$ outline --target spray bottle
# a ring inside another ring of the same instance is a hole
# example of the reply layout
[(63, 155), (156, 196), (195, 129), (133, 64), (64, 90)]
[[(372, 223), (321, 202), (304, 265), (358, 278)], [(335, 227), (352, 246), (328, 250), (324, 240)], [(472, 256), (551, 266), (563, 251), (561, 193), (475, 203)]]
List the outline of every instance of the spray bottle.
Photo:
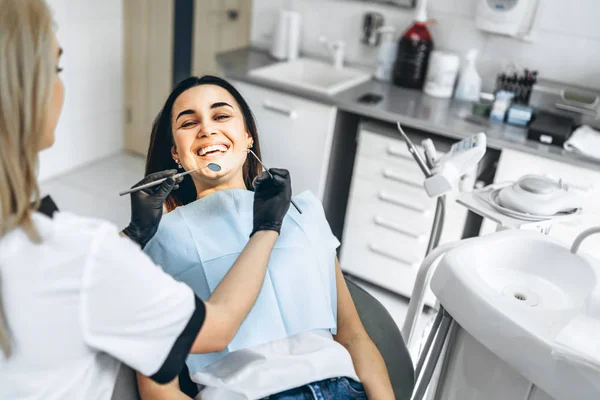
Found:
[(466, 64), (459, 77), (458, 83), (455, 94), (455, 99), (466, 101), (478, 101), (481, 90), (482, 80), (476, 69), (477, 50), (471, 49), (467, 54), (465, 58)]

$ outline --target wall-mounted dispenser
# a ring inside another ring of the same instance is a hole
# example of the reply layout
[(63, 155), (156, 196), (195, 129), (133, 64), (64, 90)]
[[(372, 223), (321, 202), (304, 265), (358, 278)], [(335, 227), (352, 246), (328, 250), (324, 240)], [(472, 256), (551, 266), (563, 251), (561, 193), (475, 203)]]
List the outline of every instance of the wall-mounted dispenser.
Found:
[(528, 36), (533, 25), (539, 4), (539, 0), (478, 0), (476, 15), (476, 24), (477, 28), (484, 31), (516, 37), (524, 38)]

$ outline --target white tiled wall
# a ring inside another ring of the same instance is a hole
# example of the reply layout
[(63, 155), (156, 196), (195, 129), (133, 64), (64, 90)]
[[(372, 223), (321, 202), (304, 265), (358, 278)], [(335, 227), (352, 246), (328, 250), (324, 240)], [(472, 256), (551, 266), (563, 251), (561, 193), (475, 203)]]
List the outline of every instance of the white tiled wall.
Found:
[(64, 107), (56, 133), (56, 145), (40, 154), (40, 179), (45, 180), (101, 158), (120, 152), (123, 147), (123, 24), (122, 0), (47, 0), (54, 12), (54, 18), (58, 27), (57, 37), (64, 50), (63, 60), (61, 65), (64, 69), (62, 76), (66, 90)]
[[(477, 0), (428, 0), (428, 16), (438, 21), (431, 29), (436, 47), (463, 54), (470, 48), (476, 48), (481, 52), (478, 67), (485, 80), (485, 88), (490, 90), (495, 76), (506, 62), (515, 62), (524, 68), (537, 69), (542, 77), (583, 86), (600, 88), (600, 0), (541, 0), (538, 15), (534, 27), (533, 42), (529, 43), (486, 33), (476, 29), (474, 20)], [(414, 11), (355, 0), (295, 0), (296, 7), (303, 17), (302, 51), (307, 55), (326, 56), (326, 51), (318, 41), (320, 34), (336, 39), (344, 39), (347, 43), (347, 61), (370, 66), (374, 65), (377, 50), (363, 46), (360, 42), (361, 26), (363, 14), (368, 11), (378, 11), (383, 13), (387, 24), (392, 24), (400, 31), (407, 29), (411, 22)], [(278, 10), (289, 2), (285, 0), (254, 0), (254, 12), (251, 39), (254, 46), (268, 48), (270, 33), (274, 25)]]

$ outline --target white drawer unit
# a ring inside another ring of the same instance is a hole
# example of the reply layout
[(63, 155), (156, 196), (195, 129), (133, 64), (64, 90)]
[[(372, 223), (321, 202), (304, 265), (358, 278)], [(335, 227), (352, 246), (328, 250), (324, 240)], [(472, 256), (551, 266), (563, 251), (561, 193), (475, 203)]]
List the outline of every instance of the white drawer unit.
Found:
[[(424, 177), (402, 139), (363, 130), (359, 132), (357, 153), (346, 214), (340, 259), (343, 271), (401, 295), (410, 297), (418, 269), (425, 255), (435, 212), (436, 200), (428, 197), (423, 187)], [(448, 196), (445, 221), (441, 243), (461, 239), (467, 211)], [(426, 304), (433, 306), (436, 299), (429, 290), (426, 296)]]
[(255, 117), (263, 161), (269, 167), (285, 168), (290, 171), (293, 190), (293, 194), (298, 194), (306, 190), (311, 190), (319, 199), (323, 200), (328, 170), (337, 111), (335, 107), (323, 104), (269, 89), (238, 81), (231, 81), (248, 103)]

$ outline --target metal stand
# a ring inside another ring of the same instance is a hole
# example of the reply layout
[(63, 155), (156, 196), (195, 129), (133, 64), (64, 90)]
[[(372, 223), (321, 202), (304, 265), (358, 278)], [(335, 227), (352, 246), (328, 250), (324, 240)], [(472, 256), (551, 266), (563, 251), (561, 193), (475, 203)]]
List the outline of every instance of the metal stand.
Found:
[(428, 388), (435, 370), (437, 366), (449, 333), (455, 322), (451, 315), (441, 305), (435, 320), (440, 320), (436, 330), (432, 328), (427, 340), (428, 346), (424, 348), (420, 356), (417, 368), (416, 377), (416, 386), (413, 392), (412, 400), (418, 400), (423, 399)]
[(425, 255), (426, 256), (435, 248), (439, 245), (445, 217), (446, 195), (438, 197), (435, 212), (430, 238), (427, 249)]
[[(418, 361), (415, 373), (415, 380), (416, 386), (413, 392), (412, 400), (422, 399), (426, 392), (442, 352), (447, 337), (454, 320), (444, 308), (440, 306), (430, 333)], [(439, 245), (443, 228), (445, 214), (446, 196), (439, 196), (437, 200), (434, 218), (431, 231), (430, 239), (426, 251), (425, 258)], [(398, 123), (397, 127), (406, 142), (410, 152), (424, 174), (426, 178), (431, 178), (434, 165), (426, 164), (417, 149)], [(419, 311), (416, 312), (422, 312), (422, 304)], [(408, 345), (408, 335), (405, 339)]]

